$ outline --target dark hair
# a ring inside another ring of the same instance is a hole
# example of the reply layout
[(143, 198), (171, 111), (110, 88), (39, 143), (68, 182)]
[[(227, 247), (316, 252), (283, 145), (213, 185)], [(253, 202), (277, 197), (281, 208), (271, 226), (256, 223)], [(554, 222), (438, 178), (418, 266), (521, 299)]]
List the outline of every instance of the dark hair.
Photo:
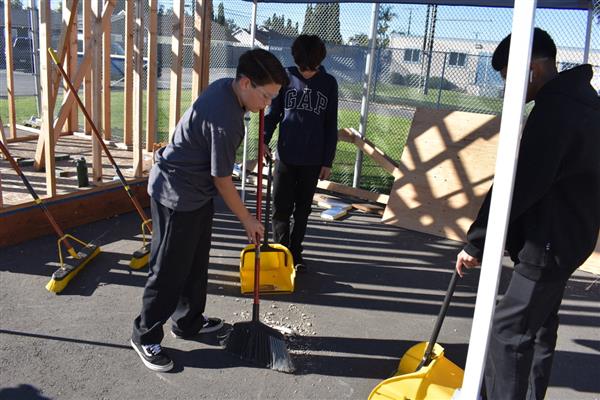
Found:
[[(532, 59), (546, 57), (552, 60), (555, 60), (557, 51), (555, 43), (549, 34), (545, 31), (539, 28), (535, 28), (534, 31), (532, 47)], [(500, 71), (506, 67), (508, 63), (508, 59), (511, 35), (507, 35), (498, 45), (492, 57), (492, 66), (496, 71)]]
[(326, 56), (326, 50), (325, 45), (321, 39), (316, 35), (306, 35), (302, 34), (296, 38), (292, 45), (292, 54), (295, 62), (300, 70), (316, 70)]
[(245, 76), (251, 80), (254, 84), (261, 86), (273, 83), (278, 84), (282, 86), (286, 86), (288, 82), (287, 74), (284, 68), (278, 59), (271, 53), (262, 49), (253, 49), (245, 52), (240, 56), (236, 72), (236, 79)]

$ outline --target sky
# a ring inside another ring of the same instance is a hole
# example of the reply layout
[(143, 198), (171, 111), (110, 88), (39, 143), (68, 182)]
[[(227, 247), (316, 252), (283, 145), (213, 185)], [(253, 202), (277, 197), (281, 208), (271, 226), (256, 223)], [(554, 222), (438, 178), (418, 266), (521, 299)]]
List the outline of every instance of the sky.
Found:
[[(437, 13), (436, 36), (441, 37), (498, 41), (510, 33), (512, 21), (512, 9), (502, 8), (439, 6)], [(539, 9), (536, 13), (536, 25), (548, 31), (553, 37), (558, 46), (567, 47), (584, 47), (587, 11)], [(369, 33), (372, 8), (372, 4), (340, 3), (341, 34), (345, 40), (357, 33)], [(410, 34), (423, 35), (427, 7), (423, 5), (397, 4), (383, 4), (382, 6), (390, 5), (396, 16), (391, 24), (391, 29), (400, 32), (407, 32), (410, 24)], [(291, 19), (293, 23), (298, 22), (301, 29), (307, 4), (258, 3), (257, 22), (260, 23), (270, 17), (275, 13)], [(248, 27), (251, 21), (252, 3), (240, 0), (223, 0), (226, 18), (232, 18), (240, 27)], [(592, 48), (600, 50), (600, 26), (594, 20), (592, 34)], [(215, 11), (221, 1), (213, 0)]]

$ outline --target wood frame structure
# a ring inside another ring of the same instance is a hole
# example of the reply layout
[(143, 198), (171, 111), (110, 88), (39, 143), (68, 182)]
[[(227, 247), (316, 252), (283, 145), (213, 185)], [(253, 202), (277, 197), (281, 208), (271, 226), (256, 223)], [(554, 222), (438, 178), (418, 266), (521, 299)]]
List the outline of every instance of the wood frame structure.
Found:
[[(102, 183), (102, 156), (99, 142), (92, 136), (92, 179), (97, 188), (58, 196), (56, 187), (55, 146), (63, 135), (82, 134), (78, 129), (77, 105), (71, 92), (67, 90), (60, 105), (56, 103), (61, 82), (60, 77), (46, 51), (40, 51), (41, 116), (43, 125), (39, 129), (21, 126), (16, 123), (11, 28), (11, 3), (7, 0), (4, 4), (6, 17), (5, 32), (7, 55), (7, 80), (9, 111), (8, 136), (1, 139), (7, 143), (37, 140), (34, 159), (36, 171), (45, 171), (46, 195), (44, 201), (49, 204), (62, 204), (57, 210), (71, 216), (74, 209), (82, 207), (82, 197), (109, 202), (106, 206), (89, 212), (89, 216), (73, 219), (64, 226), (73, 226), (131, 210), (132, 206), (126, 196), (119, 193), (120, 187), (112, 182)], [(111, 20), (116, 0), (62, 0), (62, 23), (58, 49), (59, 60), (70, 76), (73, 86), (80, 91), (83, 85), (84, 104), (107, 141), (111, 138), (110, 114), (115, 111), (110, 102), (110, 46)], [(133, 151), (132, 176), (141, 196), (146, 198), (143, 165), (143, 154), (149, 154), (155, 149), (157, 98), (157, 64), (149, 61), (146, 91), (142, 79), (144, 68), (144, 45), (146, 34), (148, 39), (147, 59), (157, 60), (157, 0), (126, 0), (126, 33), (125, 38), (126, 62), (125, 66), (124, 147)], [(196, 96), (208, 85), (211, 0), (195, 0), (193, 84)], [(0, 217), (5, 235), (0, 238), (0, 247), (43, 234), (44, 220), (37, 221), (35, 215), (40, 213), (32, 202), (0, 208)], [(172, 104), (169, 114), (169, 121), (177, 121), (181, 110), (181, 67), (183, 33), (183, 0), (180, 0), (180, 29), (172, 34), (172, 41), (179, 49), (178, 68), (172, 67), (172, 80), (179, 83), (176, 91), (171, 88)], [(50, 2), (41, 2), (39, 13), (39, 37), (40, 49), (46, 49), (50, 46), (51, 16)], [(77, 64), (77, 7), (82, 9), (84, 46), (82, 59)], [(34, 225), (43, 227), (27, 234), (20, 231), (23, 226), (30, 228)], [(146, 123), (144, 123), (142, 104), (146, 99)], [(124, 197), (127, 201), (121, 204), (110, 196)], [(85, 133), (91, 131), (86, 121), (82, 121)], [(0, 207), (2, 207), (2, 187), (0, 182)], [(147, 2), (150, 9), (149, 13), (144, 11)], [(148, 24), (144, 25), (144, 18), (148, 18)], [(59, 106), (53, 119), (55, 106)], [(91, 96), (99, 92), (103, 96)], [(144, 128), (146, 136), (143, 146)]]

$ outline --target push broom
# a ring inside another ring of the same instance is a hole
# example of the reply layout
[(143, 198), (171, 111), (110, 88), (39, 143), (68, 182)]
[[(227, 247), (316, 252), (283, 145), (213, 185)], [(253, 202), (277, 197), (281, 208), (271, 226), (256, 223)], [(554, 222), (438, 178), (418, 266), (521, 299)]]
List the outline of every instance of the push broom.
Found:
[[(237, 355), (242, 359), (250, 361), (258, 365), (270, 368), (278, 371), (291, 373), (295, 370), (289, 353), (284, 335), (277, 330), (261, 322), (259, 314), (259, 302), (260, 262), (261, 244), (257, 236), (255, 246), (255, 261), (252, 317), (251, 321), (235, 323), (223, 342), (227, 351)], [(259, 178), (257, 184), (256, 219), (261, 221), (262, 189), (262, 174), (264, 151), (264, 111), (261, 109), (259, 124), (259, 145), (258, 164)]]
[(130, 264), (130, 268), (135, 269), (140, 269), (147, 265), (150, 251), (149, 246), (146, 242), (146, 231), (151, 235), (152, 229), (151, 221), (147, 216), (124, 177), (116, 162), (112, 156), (101, 135), (91, 118), (65, 71), (62, 67), (55, 51), (51, 47), (47, 50), (63, 78), (69, 89), (72, 93), (82, 112), (89, 124), (93, 132), (96, 136), (106, 155), (113, 167), (122, 185), (142, 220), (142, 237), (143, 243), (142, 247), (134, 252)]
[[(100, 253), (100, 247), (89, 243), (87, 244), (71, 235), (64, 233), (58, 225), (49, 210), (37, 194), (15, 160), (10, 154), (7, 147), (0, 140), (0, 148), (14, 169), (20, 177), (37, 205), (41, 208), (59, 238), (57, 243), (60, 263), (60, 268), (54, 272), (51, 279), (46, 286), (47, 290), (52, 292), (59, 293), (66, 287), (69, 282), (86, 264)], [(83, 245), (79, 252), (75, 251), (69, 240), (69, 238)], [(63, 257), (61, 244), (64, 245), (70, 257), (65, 260)]]

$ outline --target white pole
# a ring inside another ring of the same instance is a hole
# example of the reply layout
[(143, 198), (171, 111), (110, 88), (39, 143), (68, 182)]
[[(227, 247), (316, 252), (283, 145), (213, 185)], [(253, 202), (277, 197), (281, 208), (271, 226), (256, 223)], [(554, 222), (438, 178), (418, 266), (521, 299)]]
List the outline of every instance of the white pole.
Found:
[(588, 11), (586, 28), (586, 32), (584, 50), (582, 63), (586, 64), (588, 63), (590, 48), (591, 36), (593, 16), (593, 4), (590, 0)]
[[(360, 137), (365, 137), (369, 110), (369, 95), (372, 82), (372, 76), (377, 38), (377, 26), (379, 14), (379, 3), (373, 3), (370, 36), (370, 51), (367, 55), (365, 69), (365, 81), (363, 85), (363, 94), (361, 104), (361, 109), (359, 131)], [(361, 151), (357, 150), (354, 170), (353, 187), (358, 187), (360, 179), (362, 162), (363, 157)]]
[(528, 82), (530, 60), (536, 4), (537, 0), (520, 0), (515, 2), (512, 27), (512, 34), (500, 132), (489, 218), (487, 226), (484, 250), (474, 315), (470, 338), (464, 378), (459, 399), (476, 400), (479, 396), (494, 311), (511, 203), (523, 118), (525, 96)]
[[(244, 131), (243, 149), (242, 172), (242, 180), (241, 195), (241, 199), (245, 204), (247, 169), (247, 165), (248, 135), (248, 127), (250, 120), (250, 114), (246, 113), (244, 117)], [(257, 0), (254, 0), (252, 10), (251, 35), (251, 48), (255, 48), (256, 21), (257, 13)]]

